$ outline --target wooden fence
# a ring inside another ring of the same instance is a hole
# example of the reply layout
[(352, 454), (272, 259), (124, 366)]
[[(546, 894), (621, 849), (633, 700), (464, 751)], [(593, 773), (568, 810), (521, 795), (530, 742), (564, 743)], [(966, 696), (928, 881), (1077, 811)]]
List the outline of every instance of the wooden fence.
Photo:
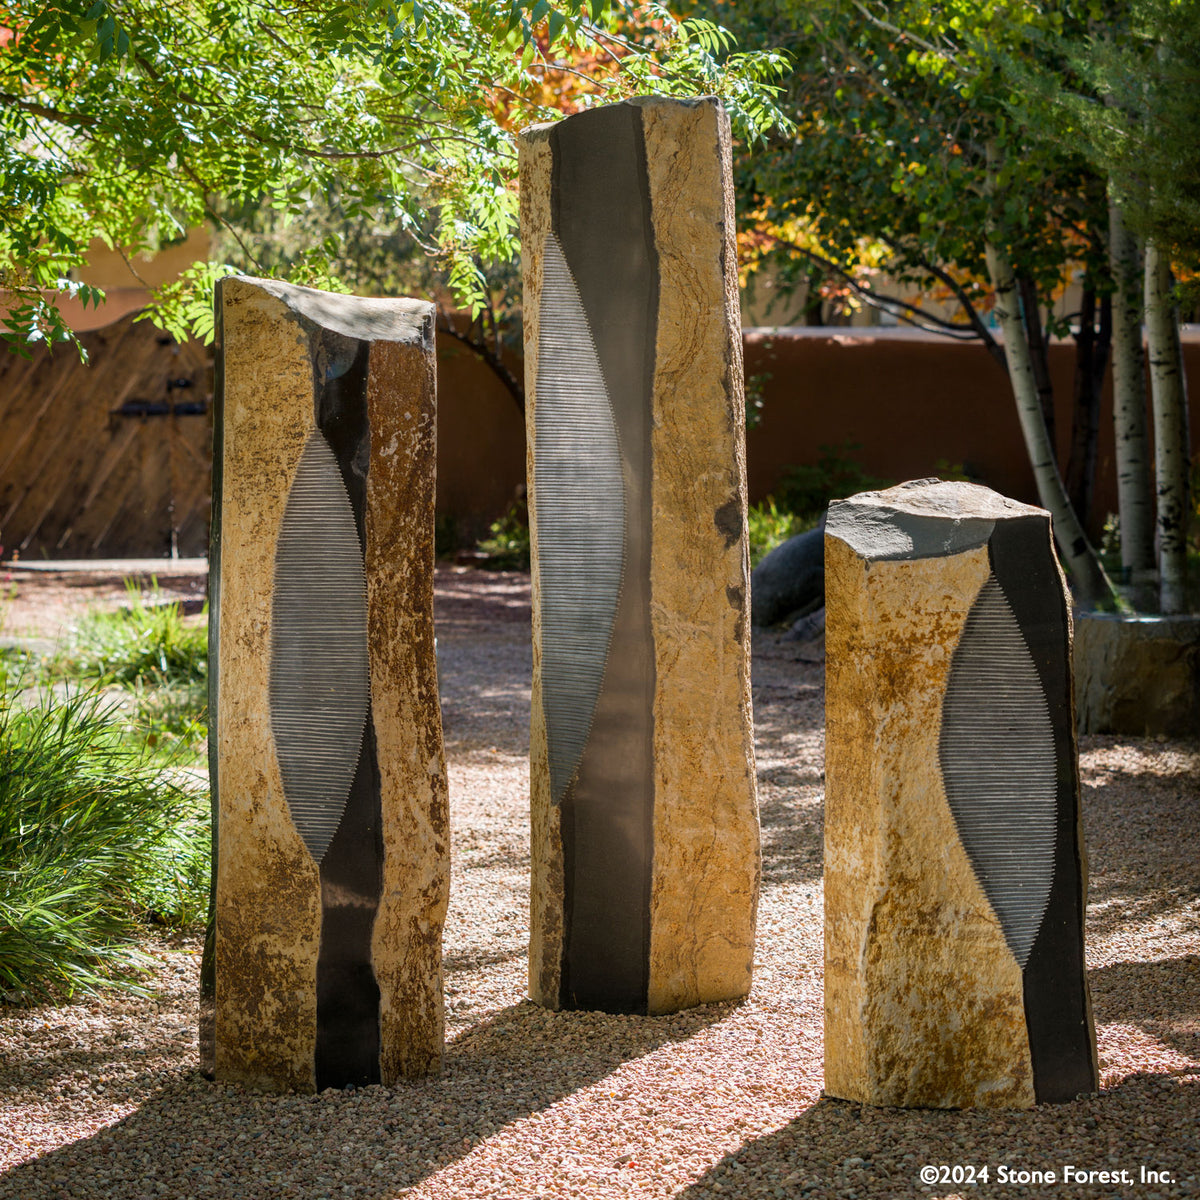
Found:
[(17, 553), (24, 558), (95, 558), (135, 556), (198, 556), (206, 553), (211, 472), (212, 370), (206, 350), (196, 343), (179, 344), (147, 322), (128, 317), (80, 337), (91, 359), (85, 367), (71, 346), (38, 351), (28, 360), (0, 348), (0, 541), (5, 558)]

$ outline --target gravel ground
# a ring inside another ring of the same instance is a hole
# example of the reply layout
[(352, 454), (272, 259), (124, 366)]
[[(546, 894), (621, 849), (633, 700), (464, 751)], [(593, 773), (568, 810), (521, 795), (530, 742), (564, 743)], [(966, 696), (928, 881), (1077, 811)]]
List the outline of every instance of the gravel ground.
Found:
[[(1158, 1196), (1200, 1195), (1200, 888), (1194, 830), (1200, 797), (1200, 753), (1195, 745), (1093, 737), (1084, 743), (1085, 815), (1091, 870), (1088, 958), (1104, 1086), (1099, 1097), (1022, 1113), (876, 1110), (821, 1098), (823, 674), (819, 647), (758, 636), (754, 687), (765, 862), (755, 986), (749, 1001), (656, 1018), (544, 1012), (524, 999), (527, 922), (528, 577), (446, 569), (438, 577), (438, 641), (454, 827), (452, 900), (446, 928), (447, 1053), (441, 1078), (414, 1085), (302, 1096), (268, 1096), (204, 1082), (197, 1073), (195, 1001), (199, 945), (189, 940), (156, 943), (152, 1000), (113, 995), (68, 1007), (0, 1012), (0, 1200), (297, 1197), (312, 1200), (477, 1197), (649, 1197)], [(1000, 1169), (1062, 1173), (1066, 1168), (1130, 1172), (1134, 1183), (1000, 1183)], [(925, 1164), (988, 1168), (989, 1180), (975, 1187), (919, 1181)], [(1140, 1182), (1142, 1167), (1169, 1173), (1170, 1183)]]

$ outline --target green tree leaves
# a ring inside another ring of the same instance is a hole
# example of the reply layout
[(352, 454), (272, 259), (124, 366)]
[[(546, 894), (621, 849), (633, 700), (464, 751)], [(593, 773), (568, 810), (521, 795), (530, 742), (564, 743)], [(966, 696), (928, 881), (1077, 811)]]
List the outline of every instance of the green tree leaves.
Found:
[[(263, 205), (294, 215), (336, 193), (341, 206), (394, 224), (411, 236), (413, 251), (436, 257), (460, 298), (480, 309), (486, 263), (511, 260), (516, 249), (515, 130), (562, 110), (636, 92), (723, 94), (740, 129), (754, 137), (779, 119), (770, 87), (784, 65), (780, 54), (729, 54), (730, 37), (711, 22), (677, 22), (663, 7), (588, 0), (305, 0), (285, 11), (264, 0), (179, 0), (167, 6), (143, 0), (0, 0), (0, 24), (13, 32), (0, 46), (0, 283), (13, 295), (17, 310), (6, 325), (10, 341), (65, 336), (53, 295), (97, 238), (130, 254), (153, 250), (204, 221), (224, 226), (239, 247), (241, 266), (257, 270), (254, 224), (237, 218)], [(172, 294), (163, 318), (174, 330), (200, 312), (212, 272), (195, 271)]]

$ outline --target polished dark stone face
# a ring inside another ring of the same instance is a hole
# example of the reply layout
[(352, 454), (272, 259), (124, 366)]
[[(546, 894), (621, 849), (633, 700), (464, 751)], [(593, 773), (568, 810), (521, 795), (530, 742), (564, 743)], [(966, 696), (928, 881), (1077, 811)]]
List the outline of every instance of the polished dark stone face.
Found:
[(993, 574), (1003, 589), (1025, 641), (1047, 701), (1055, 767), (1054, 874), (1043, 918), (1023, 968), (1024, 1000), (1037, 1102), (1063, 1102), (1097, 1089), (1097, 1073), (1083, 950), (1084, 903), (1081, 834), (1079, 827), (1079, 785), (1073, 713), (1068, 613), (1047, 522), (1035, 516), (999, 522), (988, 544)]
[[(322, 890), (322, 928), (317, 970), (316, 1088), (362, 1086), (380, 1081), (380, 992), (372, 969), (371, 936), (382, 888), (383, 849), (379, 770), (368, 699), (353, 780), (336, 833), (319, 864)], [(369, 449), (366, 397), (369, 344), (326, 330), (313, 331), (314, 392), (317, 427), (332, 449), (349, 497), (360, 549), (365, 542), (366, 477)]]
[(1045, 520), (1033, 517), (998, 521), (988, 543), (992, 572), (971, 609), (955, 653), (943, 703), (939, 753), (945, 790), (964, 848), (1022, 972), (1025, 1012), (1037, 1102), (1061, 1102), (1097, 1087), (1083, 960), (1083, 894), (1078, 832), (1078, 785), (1071, 706), (1067, 614)]
[(354, 515), (336, 458), (321, 431), (309, 435), (287, 500), (278, 538), (271, 602), (270, 716), (284, 794), (293, 821), (315, 862), (321, 864), (340, 824), (360, 755), (369, 699), (365, 571)]
[(1052, 727), (1041, 682), (1006, 595), (993, 574), (988, 578), (972, 606), (955, 651), (943, 701), (939, 748), (941, 771), (948, 803), (975, 875), (995, 913), (1013, 956), (1023, 969), (1043, 920), (1053, 879), (1056, 824), (1056, 777)]
[[(562, 804), (565, 922), (561, 999), (563, 1007), (643, 1012), (647, 1003), (653, 814), (652, 753), (654, 666), (649, 620), (650, 524), (650, 422), (658, 284), (640, 108), (624, 105), (595, 110), (560, 123), (551, 134), (553, 161), (551, 204), (553, 238), (547, 242), (551, 294), (544, 297), (539, 359), (536, 473), (539, 519), (539, 583), (542, 597), (543, 685), (554, 799)], [(599, 532), (584, 551), (563, 515), (564, 506), (589, 507)], [(573, 389), (564, 368), (571, 360), (594, 362), (599, 376), (582, 370)], [(572, 633), (574, 625), (599, 627), (593, 643)], [(579, 590), (580, 576), (595, 580), (594, 588)], [(546, 311), (556, 298), (563, 302), (558, 312)]]

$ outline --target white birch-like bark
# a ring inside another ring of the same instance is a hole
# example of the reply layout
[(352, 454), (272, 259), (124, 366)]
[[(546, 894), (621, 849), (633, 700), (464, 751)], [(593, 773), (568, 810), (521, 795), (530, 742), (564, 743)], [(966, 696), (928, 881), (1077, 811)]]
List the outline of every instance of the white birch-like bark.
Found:
[[(1050, 513), (1056, 542), (1071, 573), (1078, 601), (1085, 607), (1114, 610), (1117, 598), (1070, 502), (1044, 418), (1025, 326), (1020, 314), (1018, 287), (1013, 267), (996, 234), (993, 220), (989, 217), (985, 249), (988, 271), (995, 293), (995, 314), (1002, 329), (1006, 361), (1020, 426), (1042, 506)], [(990, 199), (997, 195), (1001, 156), (995, 144), (988, 142), (986, 188)]]
[(989, 238), (986, 248), (987, 265), (996, 296), (995, 311), (1003, 336), (1005, 356), (1021, 429), (1042, 505), (1051, 515), (1056, 541), (1070, 571), (1080, 602), (1086, 607), (1114, 608), (1112, 588), (1070, 502), (1049, 437), (1037, 389), (1027, 336), (1019, 311), (1016, 279), (1008, 256)]
[(1152, 240), (1147, 242), (1145, 254), (1145, 302), (1154, 426), (1160, 604), (1163, 614), (1186, 612), (1187, 523), (1189, 511), (1190, 452), (1187, 395), (1178, 324), (1178, 312), (1173, 299), (1169, 259)]
[(1123, 577), (1126, 584), (1131, 585), (1133, 602), (1140, 608), (1151, 602), (1154, 565), (1154, 511), (1151, 498), (1150, 454), (1146, 412), (1147, 404), (1142, 329), (1142, 280), (1138, 242), (1126, 227), (1119, 204), (1110, 198), (1109, 211), (1109, 258), (1115, 286), (1112, 304), (1113, 414)]

